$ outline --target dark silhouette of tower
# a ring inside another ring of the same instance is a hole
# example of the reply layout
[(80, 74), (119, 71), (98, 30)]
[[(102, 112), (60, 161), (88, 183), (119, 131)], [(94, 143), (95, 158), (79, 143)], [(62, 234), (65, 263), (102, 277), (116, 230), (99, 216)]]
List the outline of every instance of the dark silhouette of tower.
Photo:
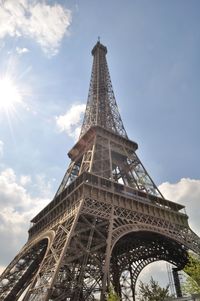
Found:
[(189, 249), (200, 254), (200, 239), (190, 228), (188, 224), (188, 216), (183, 212), (184, 206), (165, 199), (150, 177), (136, 153), (138, 147), (137, 143), (129, 140), (121, 119), (113, 91), (106, 59), (107, 48), (98, 41), (92, 50), (93, 64), (88, 100), (80, 136), (78, 141), (68, 153), (71, 161), (61, 184), (53, 200), (41, 211), (32, 220), (28, 241), (4, 272), (0, 279), (0, 300), (13, 301), (18, 300), (23, 291), (28, 287), (23, 301), (45, 301), (49, 300), (60, 301), (91, 301), (98, 300), (105, 301), (108, 288), (112, 285), (122, 300), (134, 300), (135, 285), (137, 277), (144, 267), (150, 263), (159, 260), (165, 260), (175, 265), (178, 269), (182, 269), (187, 261), (187, 253)]

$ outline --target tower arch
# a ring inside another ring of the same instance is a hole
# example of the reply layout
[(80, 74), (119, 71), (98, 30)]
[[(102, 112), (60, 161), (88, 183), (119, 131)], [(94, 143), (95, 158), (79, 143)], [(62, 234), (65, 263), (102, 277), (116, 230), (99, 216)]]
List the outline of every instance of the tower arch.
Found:
[(39, 268), (39, 266), (45, 257), (47, 251), (50, 247), (52, 241), (55, 235), (53, 231), (48, 231), (48, 232), (32, 240), (32, 242), (25, 244), (21, 251), (4, 271), (1, 276), (0, 289), (2, 293), (1, 296), (5, 301), (11, 301), (18, 300), (23, 293), (29, 285), (32, 279), (36, 274)]
[(135, 288), (138, 277), (144, 268), (151, 263), (161, 260), (168, 262), (174, 265), (180, 270), (184, 267), (188, 260), (187, 248), (182, 244), (173, 239), (155, 231), (136, 230), (134, 231), (129, 231), (120, 236), (113, 246), (110, 260), (111, 280), (112, 283), (121, 300), (135, 300)]

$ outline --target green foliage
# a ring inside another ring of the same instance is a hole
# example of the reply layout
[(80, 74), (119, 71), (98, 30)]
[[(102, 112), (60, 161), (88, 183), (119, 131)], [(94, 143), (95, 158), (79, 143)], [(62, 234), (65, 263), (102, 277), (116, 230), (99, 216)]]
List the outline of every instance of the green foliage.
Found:
[(166, 298), (169, 297), (169, 285), (165, 288), (160, 287), (158, 283), (151, 277), (150, 282), (149, 284), (146, 284), (141, 281), (140, 280), (139, 289), (139, 300), (142, 301), (162, 301)]
[(107, 301), (120, 301), (119, 297), (118, 296), (115, 292), (113, 288), (110, 288), (109, 291)]
[(189, 255), (189, 261), (187, 265), (185, 266), (184, 271), (186, 273), (189, 275), (186, 279), (184, 284), (183, 287), (183, 291), (187, 293), (193, 294), (200, 293), (200, 260), (197, 256), (190, 254)]

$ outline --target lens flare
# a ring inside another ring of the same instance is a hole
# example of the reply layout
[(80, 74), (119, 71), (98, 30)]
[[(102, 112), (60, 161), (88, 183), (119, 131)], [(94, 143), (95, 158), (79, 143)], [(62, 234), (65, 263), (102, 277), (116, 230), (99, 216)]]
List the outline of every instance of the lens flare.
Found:
[(6, 77), (2, 78), (0, 78), (0, 111), (4, 110), (4, 111), (8, 112), (16, 109), (16, 106), (21, 103), (22, 103), (22, 96), (18, 88), (15, 84), (10, 78)]

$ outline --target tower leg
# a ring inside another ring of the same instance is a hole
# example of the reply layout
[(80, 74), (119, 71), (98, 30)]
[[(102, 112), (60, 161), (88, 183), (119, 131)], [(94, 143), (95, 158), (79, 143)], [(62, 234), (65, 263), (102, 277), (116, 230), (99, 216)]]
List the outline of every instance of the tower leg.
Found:
[[(53, 287), (64, 257), (66, 250), (68, 246), (79, 216), (78, 210), (77, 208), (76, 216), (71, 216), (69, 215), (68, 219), (61, 224), (57, 226), (56, 233), (55, 237), (52, 244), (48, 250), (48, 251), (30, 287), (23, 300), (24, 301), (48, 301), (53, 292)], [(80, 209), (81, 204), (80, 202), (79, 209)]]
[(120, 298), (120, 300), (122, 296), (121, 295), (120, 277), (120, 273), (118, 263), (116, 258), (115, 258), (113, 263), (112, 266), (112, 280), (114, 289), (117, 294)]
[(83, 258), (79, 274), (78, 279), (78, 285), (73, 297), (73, 300), (82, 300), (83, 296), (81, 298), (81, 296), (83, 293), (84, 282), (84, 278), (86, 270), (86, 266), (88, 262), (89, 254), (89, 253), (91, 249), (92, 242), (94, 234), (96, 221), (96, 218), (94, 218), (92, 223), (91, 226), (92, 226), (90, 230), (90, 231), (86, 248), (87, 253), (86, 251), (85, 257), (84, 255)]
[(176, 293), (177, 297), (183, 297), (181, 287), (180, 281), (179, 277), (178, 270), (177, 268), (173, 268), (172, 271), (174, 282)]
[(29, 284), (31, 280), (37, 271), (38, 267), (42, 260), (45, 254), (47, 247), (48, 242), (47, 239), (43, 239), (36, 244), (31, 245), (27, 243), (24, 247), (7, 268), (3, 273), (0, 278), (0, 300), (9, 301), (14, 301), (18, 299)]
[(135, 301), (135, 284), (133, 275), (133, 271), (131, 261), (129, 264), (130, 281), (130, 287), (131, 285), (130, 289), (131, 287), (132, 297), (133, 301)]
[(102, 286), (101, 301), (105, 301), (106, 299), (106, 291), (108, 291), (110, 284), (110, 275), (109, 271), (111, 252), (111, 243), (113, 226), (114, 214), (114, 206), (112, 206), (111, 215), (109, 226), (108, 234), (106, 244), (107, 242), (106, 250), (104, 267), (103, 268), (103, 275)]

